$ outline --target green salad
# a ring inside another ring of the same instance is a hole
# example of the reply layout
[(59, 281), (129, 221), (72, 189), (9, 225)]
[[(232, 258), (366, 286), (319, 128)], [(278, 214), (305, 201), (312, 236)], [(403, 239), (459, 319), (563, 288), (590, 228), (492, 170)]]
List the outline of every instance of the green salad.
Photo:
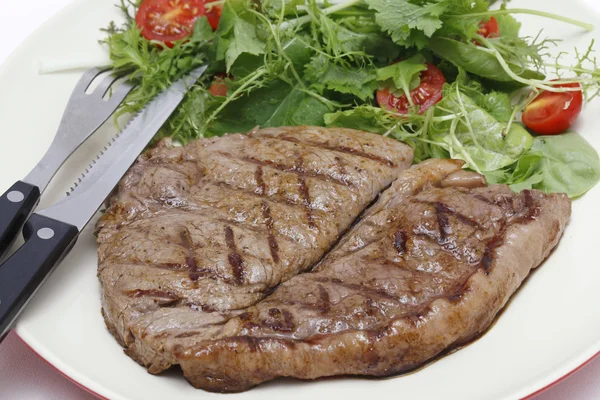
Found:
[(569, 130), (584, 105), (600, 93), (600, 70), (593, 55), (593, 40), (586, 49), (573, 49), (574, 64), (565, 64), (548, 54), (558, 39), (521, 36), (516, 14), (532, 14), (592, 30), (588, 24), (535, 10), (512, 9), (504, 3), (493, 7), (487, 0), (347, 0), (332, 2), (313, 0), (230, 0), (207, 2), (200, 0), (147, 0), (131, 2), (124, 0), (119, 5), (127, 19), (123, 27), (111, 22), (105, 40), (114, 68), (130, 72), (139, 85), (120, 108), (120, 114), (136, 112), (165, 87), (197, 66), (208, 64), (210, 68), (158, 134), (185, 143), (196, 138), (250, 131), (255, 127), (310, 125), (351, 128), (374, 132), (408, 143), (415, 150), (415, 163), (431, 158), (452, 158), (465, 160), (465, 168), (484, 174), (489, 183), (506, 183), (517, 191), (533, 187), (547, 192), (566, 192), (571, 198), (582, 195), (600, 180), (599, 156), (583, 137)]

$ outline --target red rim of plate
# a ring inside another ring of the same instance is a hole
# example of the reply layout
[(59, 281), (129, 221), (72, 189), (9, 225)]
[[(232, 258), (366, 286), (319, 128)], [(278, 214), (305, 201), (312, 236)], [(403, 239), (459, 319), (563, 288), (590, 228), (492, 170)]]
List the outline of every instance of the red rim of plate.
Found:
[[(25, 340), (20, 337), (16, 331), (13, 331), (16, 337), (28, 348), (48, 365), (65, 378), (80, 388), (102, 400), (109, 400), (78, 382), (60, 370), (33, 349)], [(579, 371), (600, 355), (600, 351), (571, 371), (540, 389), (521, 399), (522, 400), (531, 400), (536, 396), (555, 386), (566, 379)]]
[(76, 385), (78, 387), (101, 400), (111, 400), (95, 392), (72, 378), (53, 365), (51, 362), (46, 359), (41, 355), (34, 349), (14, 330), (12, 331), (14, 335), (30, 350), (35, 354), (49, 366), (69, 381)]

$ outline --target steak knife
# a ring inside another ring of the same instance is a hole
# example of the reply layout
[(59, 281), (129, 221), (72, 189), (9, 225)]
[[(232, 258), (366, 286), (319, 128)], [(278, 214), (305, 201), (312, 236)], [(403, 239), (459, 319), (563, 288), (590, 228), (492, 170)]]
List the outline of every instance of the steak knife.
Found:
[(23, 308), (56, 265), (61, 262), (74, 245), (80, 233), (139, 155), (181, 102), (188, 90), (206, 70), (206, 65), (194, 70), (159, 94), (139, 113), (135, 116), (90, 167), (65, 198), (53, 206), (32, 214), (26, 223), (23, 232), (26, 241), (13, 255), (0, 265), (0, 341), (4, 338)]

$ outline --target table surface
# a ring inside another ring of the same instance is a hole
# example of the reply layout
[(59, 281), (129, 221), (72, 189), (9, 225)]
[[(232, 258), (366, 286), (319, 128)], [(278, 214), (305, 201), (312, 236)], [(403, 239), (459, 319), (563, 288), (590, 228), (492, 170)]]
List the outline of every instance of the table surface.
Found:
[[(10, 333), (4, 342), (0, 344), (0, 399), (38, 400), (91, 400), (95, 398), (64, 377), (28, 348), (14, 333)], [(9, 1), (3, 2), (0, 17), (0, 36), (2, 40), (0, 47), (0, 64), (40, 25), (73, 0), (29, 0), (25, 2)], [(531, 400), (591, 400), (600, 398), (600, 356), (558, 384)]]

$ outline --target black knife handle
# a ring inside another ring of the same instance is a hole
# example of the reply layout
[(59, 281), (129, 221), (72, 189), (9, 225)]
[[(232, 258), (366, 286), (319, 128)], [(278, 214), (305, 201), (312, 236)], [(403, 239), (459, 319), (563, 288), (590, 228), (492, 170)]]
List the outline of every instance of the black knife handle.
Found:
[(79, 233), (77, 227), (34, 213), (25, 224), (24, 233), (26, 241), (13, 255), (0, 265), (0, 342), (6, 336), (14, 321), (41, 284), (58, 263), (63, 259), (75, 243)]
[(0, 260), (2, 259), (14, 241), (26, 220), (38, 203), (40, 198), (40, 192), (39, 188), (21, 181), (18, 181), (0, 197)]

